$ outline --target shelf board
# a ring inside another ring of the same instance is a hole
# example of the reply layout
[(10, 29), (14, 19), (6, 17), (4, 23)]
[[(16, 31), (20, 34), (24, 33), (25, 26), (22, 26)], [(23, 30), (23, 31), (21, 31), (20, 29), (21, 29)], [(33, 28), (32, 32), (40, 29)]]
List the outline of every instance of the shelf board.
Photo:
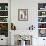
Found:
[(9, 11), (7, 10), (0, 10), (1, 11)]
[(46, 23), (46, 22), (37, 22), (40, 23)]
[(37, 10), (40, 11), (46, 11), (46, 10)]
[(37, 28), (40, 29), (46, 29), (46, 28)]
[(7, 22), (0, 22), (1, 23), (9, 23)]
[(46, 17), (46, 15), (42, 16), (37, 16), (40, 17)]
[(38, 38), (46, 39), (46, 37), (44, 37), (38, 36)]
[(0, 16), (1, 17), (9, 17), (7, 16)]

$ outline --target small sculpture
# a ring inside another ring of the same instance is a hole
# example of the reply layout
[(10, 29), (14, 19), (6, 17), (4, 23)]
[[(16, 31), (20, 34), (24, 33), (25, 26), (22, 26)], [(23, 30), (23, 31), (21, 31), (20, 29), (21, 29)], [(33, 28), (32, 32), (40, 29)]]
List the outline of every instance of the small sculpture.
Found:
[(33, 25), (29, 27), (29, 30), (34, 30), (35, 27)]
[(16, 30), (16, 26), (13, 25), (13, 23), (11, 23), (11, 30)]

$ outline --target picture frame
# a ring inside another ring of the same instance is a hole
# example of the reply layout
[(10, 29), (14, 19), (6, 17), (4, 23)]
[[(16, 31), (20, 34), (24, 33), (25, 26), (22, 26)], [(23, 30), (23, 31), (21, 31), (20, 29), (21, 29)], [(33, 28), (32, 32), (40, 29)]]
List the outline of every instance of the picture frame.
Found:
[(28, 21), (28, 9), (18, 9), (18, 21)]

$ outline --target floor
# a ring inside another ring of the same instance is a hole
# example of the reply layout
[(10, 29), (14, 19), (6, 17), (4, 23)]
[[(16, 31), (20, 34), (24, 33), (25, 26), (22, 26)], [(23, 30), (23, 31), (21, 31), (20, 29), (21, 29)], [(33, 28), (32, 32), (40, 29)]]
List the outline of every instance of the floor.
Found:
[(1, 46), (9, 46), (7, 45), (0, 45)]

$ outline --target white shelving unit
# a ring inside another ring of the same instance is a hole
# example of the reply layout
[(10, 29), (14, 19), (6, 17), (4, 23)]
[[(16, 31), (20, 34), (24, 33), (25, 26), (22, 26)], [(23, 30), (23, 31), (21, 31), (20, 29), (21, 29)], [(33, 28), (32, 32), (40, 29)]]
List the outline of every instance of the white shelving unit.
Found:
[[(39, 34), (40, 34), (39, 36), (41, 37), (46, 37), (46, 35), (45, 34), (46, 33), (46, 3), (40, 3), (38, 4), (38, 31), (39, 31)], [(45, 31), (45, 33), (44, 34), (41, 34), (41, 31)], [(40, 35), (41, 35), (41, 36)], [(42, 36), (43, 35), (43, 36)]]
[[(1, 29), (0, 35), (6, 35), (4, 36), (8, 37), (8, 22), (9, 24), (8, 19), (9, 21), (8, 14), (8, 3), (0, 3), (0, 31)], [(3, 33), (2, 34), (2, 32), (3, 32)], [(5, 32), (5, 33), (4, 34), (4, 32)]]
[[(0, 45), (6, 45), (7, 46), (8, 45), (8, 31), (9, 29), (8, 29), (9, 28), (8, 26), (9, 26), (9, 18), (11, 18), (9, 17), (9, 12), (8, 12), (9, 11), (9, 6), (8, 6), (9, 4), (8, 4), (8, 0), (7, 1), (6, 0), (5, 1), (0, 0), (0, 35), (1, 37), (0, 37)], [(6, 2), (5, 1), (6, 1)], [(2, 25), (2, 26), (1, 26)], [(4, 29), (3, 29), (4, 28)]]

